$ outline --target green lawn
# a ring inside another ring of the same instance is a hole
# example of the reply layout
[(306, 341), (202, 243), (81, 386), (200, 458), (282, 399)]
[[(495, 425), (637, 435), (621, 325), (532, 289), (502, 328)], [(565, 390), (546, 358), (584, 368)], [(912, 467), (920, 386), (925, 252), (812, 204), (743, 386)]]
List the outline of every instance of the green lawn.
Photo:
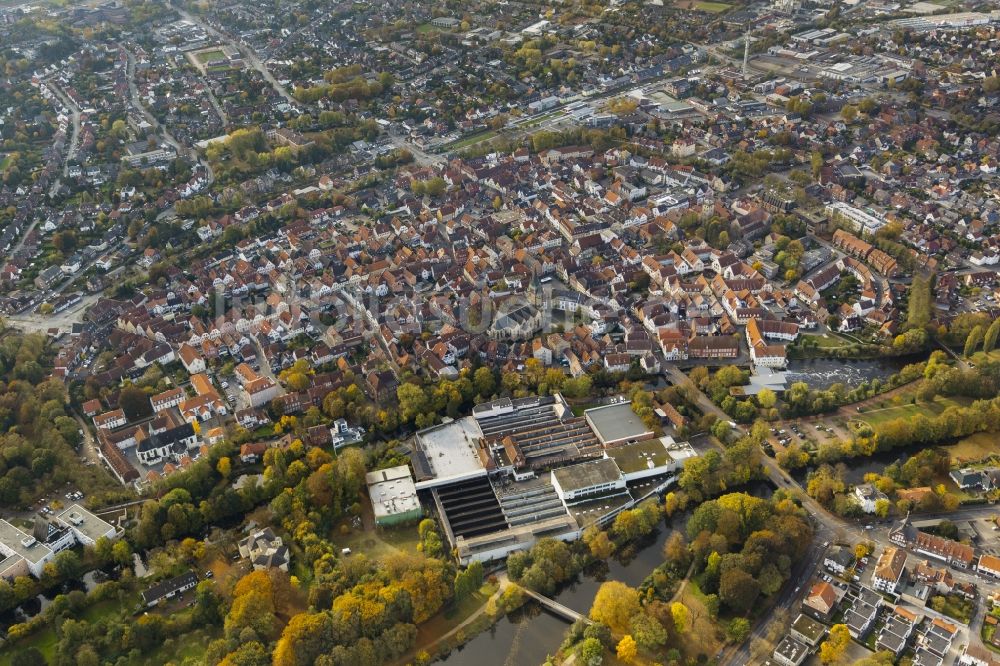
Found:
[(0, 652), (0, 666), (17, 666), (20, 661), (19, 657), (22, 652), (30, 648), (36, 648), (50, 664), (54, 659), (58, 640), (53, 628), (49, 627), (15, 643), (11, 646), (5, 646)]
[(439, 32), (442, 30), (429, 22), (421, 25), (416, 28), (416, 32), (419, 34), (427, 34), (435, 32)]
[(955, 444), (944, 447), (950, 454), (955, 464), (961, 465), (965, 462), (977, 461), (997, 453), (996, 436), (992, 433), (977, 433), (961, 440)]
[(215, 60), (219, 60), (226, 59), (226, 55), (220, 48), (208, 51), (200, 52), (195, 54), (195, 58), (198, 62), (203, 64)]
[(412, 554), (417, 552), (416, 547), (419, 542), (419, 537), (416, 524), (412, 525), (388, 529), (377, 529), (373, 531), (361, 531), (353, 530), (347, 537), (334, 534), (332, 538), (341, 548), (345, 547), (350, 548), (353, 554), (362, 553), (372, 559), (378, 559), (400, 552)]
[(190, 663), (200, 663), (209, 643), (221, 636), (216, 627), (211, 629), (202, 629), (182, 635), (175, 639), (166, 642), (158, 648), (150, 653), (142, 655), (136, 660), (126, 662), (131, 666), (161, 665), (169, 663), (174, 664), (183, 664), (190, 659)]
[(843, 339), (838, 336), (826, 334), (822, 335), (807, 334), (803, 334), (797, 343), (799, 346), (806, 347), (808, 341), (808, 346), (823, 349), (835, 349), (845, 347), (848, 343)]
[[(116, 600), (108, 599), (89, 606), (81, 615), (80, 619), (89, 623), (95, 623), (104, 619), (118, 615), (123, 612), (123, 606)], [(138, 603), (139, 599), (139, 595), (134, 595), (127, 600), (124, 607), (124, 611), (131, 611)]]
[(988, 353), (980, 351), (973, 354), (972, 361), (977, 365), (989, 360), (993, 361), (1000, 360), (1000, 349), (995, 349)]
[(584, 412), (589, 409), (601, 406), (601, 402), (588, 402), (583, 404), (575, 405), (575, 404), (571, 406), (574, 416), (583, 416)]
[(933, 402), (919, 402), (915, 404), (902, 404), (895, 406), (877, 407), (859, 413), (855, 420), (864, 422), (874, 427), (886, 422), (900, 418), (909, 418), (921, 414), (931, 417), (938, 415), (951, 406), (966, 406), (971, 403), (970, 399), (937, 397)]
[(484, 141), (497, 137), (497, 132), (493, 130), (487, 130), (487, 131), (476, 133), (445, 145), (442, 149), (449, 150), (459, 150)]
[(699, 1), (695, 3), (696, 9), (711, 13), (722, 13), (732, 8), (732, 5), (720, 2), (704, 1)]

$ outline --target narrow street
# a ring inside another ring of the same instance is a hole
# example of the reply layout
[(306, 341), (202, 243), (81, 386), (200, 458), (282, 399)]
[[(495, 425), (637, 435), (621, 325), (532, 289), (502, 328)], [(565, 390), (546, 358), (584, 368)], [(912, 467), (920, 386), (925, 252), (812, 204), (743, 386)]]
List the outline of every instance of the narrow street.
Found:
[(88, 461), (96, 465), (101, 465), (102, 461), (98, 452), (98, 447), (88, 425), (79, 414), (74, 413), (73, 415), (83, 433), (83, 441), (81, 447), (81, 452)]
[[(847, 538), (860, 541), (865, 538), (862, 530), (839, 517), (835, 516), (806, 494), (804, 490), (771, 458), (761, 452), (761, 463), (769, 479), (777, 488), (785, 490), (795, 495), (812, 518), (815, 526), (815, 532), (807, 554), (798, 564), (775, 601), (775, 607), (786, 607), (795, 606), (801, 597), (807, 593), (802, 582), (809, 571), (815, 570), (822, 558), (826, 543)], [(666, 366), (667, 379), (675, 385), (688, 387), (689, 394), (703, 412), (728, 422), (732, 419), (716, 405), (672, 363)], [(719, 663), (725, 666), (743, 666), (751, 662), (750, 646), (754, 638), (763, 637), (769, 622), (769, 615), (765, 614), (754, 624), (750, 638), (739, 645), (724, 649), (718, 657)], [(741, 437), (747, 433), (744, 428), (738, 426), (734, 429)]]
[(158, 135), (180, 155), (188, 155), (190, 159), (200, 164), (207, 170), (209, 186), (214, 180), (214, 174), (208, 162), (202, 159), (193, 148), (183, 145), (165, 128), (161, 124), (145, 106), (141, 100), (135, 78), (135, 55), (130, 51), (126, 50), (127, 62), (127, 77), (132, 105), (154, 129)]
[(53, 327), (65, 331), (70, 330), (74, 324), (82, 321), (84, 314), (88, 308), (97, 302), (101, 294), (90, 294), (83, 297), (81, 302), (59, 313), (48, 315), (44, 315), (32, 312), (24, 312), (7, 316), (3, 319), (9, 326), (30, 333), (36, 332), (44, 333)]
[[(776, 487), (793, 493), (812, 518), (816, 530), (807, 555), (801, 560), (774, 603), (775, 608), (795, 608), (808, 591), (806, 584), (810, 578), (809, 572), (817, 570), (828, 543), (844, 541), (852, 543), (871, 542), (880, 549), (896, 545), (888, 538), (891, 525), (864, 526), (844, 519), (832, 513), (808, 495), (794, 479), (778, 466), (775, 460), (762, 453), (761, 462), (769, 479)], [(718, 663), (727, 666), (744, 666), (751, 663), (750, 647), (753, 639), (764, 637), (769, 620), (769, 614), (763, 614), (754, 625), (750, 638), (739, 645), (724, 649), (718, 656)], [(731, 421), (729, 417), (702, 392), (675, 366), (671, 364), (664, 369), (669, 381), (678, 386), (687, 386), (698, 407), (705, 413), (710, 413), (725, 421)], [(921, 518), (941, 517), (966, 519), (990, 517), (998, 513), (994, 506), (973, 505), (959, 508), (955, 511), (933, 515), (922, 515)], [(964, 571), (949, 567), (949, 571), (956, 580), (980, 584), (983, 580), (973, 571)], [(981, 605), (977, 605), (970, 628), (970, 640), (980, 642), (978, 631), (973, 630), (982, 623)], [(926, 557), (909, 549), (905, 549), (913, 559)], [(738, 426), (734, 429), (742, 436), (746, 434), (746, 430)]]
[(416, 164), (423, 167), (434, 167), (443, 165), (446, 161), (445, 156), (428, 153), (407, 140), (406, 138), (390, 132), (389, 135), (389, 140), (392, 145), (398, 149), (403, 149), (409, 151), (413, 156)]
[(69, 163), (75, 156), (79, 146), (81, 127), (82, 123), (81, 116), (81, 110), (77, 104), (70, 99), (60, 87), (50, 80), (46, 80), (46, 85), (60, 100), (70, 111), (72, 119), (72, 130), (65, 154), (63, 170), (63, 175), (67, 176)]
[(31, 234), (40, 220), (34, 219), (21, 235), (18, 241), (10, 251), (9, 250), (8, 256), (15, 256), (20, 251), (27, 239)]
[(220, 118), (224, 127), (229, 126), (229, 119), (213, 91), (208, 87), (206, 87), (205, 91), (209, 101)]
[(250, 49), (216, 29), (200, 18), (171, 3), (170, 7), (186, 20), (197, 25), (226, 44), (236, 48), (247, 62), (271, 85), (274, 90), (290, 104), (297, 107), (299, 103), (281, 83), (277, 81), (264, 64)]

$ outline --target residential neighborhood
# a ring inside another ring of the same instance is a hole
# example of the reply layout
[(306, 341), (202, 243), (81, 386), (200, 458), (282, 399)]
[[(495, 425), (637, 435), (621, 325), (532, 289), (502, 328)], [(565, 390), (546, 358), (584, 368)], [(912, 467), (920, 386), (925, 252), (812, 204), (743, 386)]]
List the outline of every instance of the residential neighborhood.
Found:
[(989, 666), (1000, 663), (1000, 246), (1000, 9), (986, 0), (559, 1), (202, 3), (185, 0), (101, 0), (72, 4), (33, 0), (0, 6), (0, 664), (629, 664)]

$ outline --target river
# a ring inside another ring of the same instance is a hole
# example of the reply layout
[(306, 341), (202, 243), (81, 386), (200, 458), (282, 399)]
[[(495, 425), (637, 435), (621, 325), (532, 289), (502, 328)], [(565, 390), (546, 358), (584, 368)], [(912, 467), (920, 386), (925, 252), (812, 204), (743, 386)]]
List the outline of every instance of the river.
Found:
[(897, 373), (906, 365), (924, 360), (923, 355), (900, 357), (885, 357), (874, 359), (794, 359), (789, 361), (787, 372), (788, 385), (795, 382), (807, 382), (812, 389), (823, 390), (838, 382), (850, 388), (856, 387), (863, 382), (878, 379), (883, 381), (892, 375)]
[[(499, 621), (492, 629), (479, 635), (440, 661), (451, 666), (514, 666), (543, 664), (547, 657), (557, 651), (569, 626), (569, 622), (534, 603), (530, 603)], [(673, 529), (683, 528), (686, 520), (685, 516), (675, 518), (670, 527), (662, 527), (639, 548), (631, 559), (622, 561), (617, 558), (590, 568), (560, 590), (554, 597), (562, 604), (583, 614), (588, 613), (593, 600), (601, 583), (607, 580), (618, 580), (636, 588), (663, 560), (661, 553), (663, 546)]]
[[(548, 656), (556, 653), (569, 626), (569, 622), (534, 603), (530, 604), (500, 620), (492, 629), (482, 633), (437, 662), (454, 666), (532, 666), (544, 663)], [(602, 582), (614, 579), (636, 588), (663, 560), (662, 549), (673, 530), (684, 529), (690, 512), (674, 515), (670, 522), (640, 544), (628, 558), (616, 557), (606, 563), (601, 563), (586, 570), (572, 582), (564, 586), (552, 597), (562, 604), (582, 614), (587, 614)], [(760, 497), (770, 497), (774, 488), (767, 483), (756, 483), (745, 491)]]

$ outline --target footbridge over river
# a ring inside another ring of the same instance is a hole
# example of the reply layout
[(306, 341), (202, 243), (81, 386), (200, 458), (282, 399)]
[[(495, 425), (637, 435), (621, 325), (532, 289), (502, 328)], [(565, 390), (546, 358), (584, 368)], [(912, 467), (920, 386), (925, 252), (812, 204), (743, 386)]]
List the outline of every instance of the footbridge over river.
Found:
[(592, 625), (593, 621), (584, 615), (559, 603), (552, 599), (527, 588), (522, 588), (525, 594), (553, 612), (573, 622), (580, 620)]

